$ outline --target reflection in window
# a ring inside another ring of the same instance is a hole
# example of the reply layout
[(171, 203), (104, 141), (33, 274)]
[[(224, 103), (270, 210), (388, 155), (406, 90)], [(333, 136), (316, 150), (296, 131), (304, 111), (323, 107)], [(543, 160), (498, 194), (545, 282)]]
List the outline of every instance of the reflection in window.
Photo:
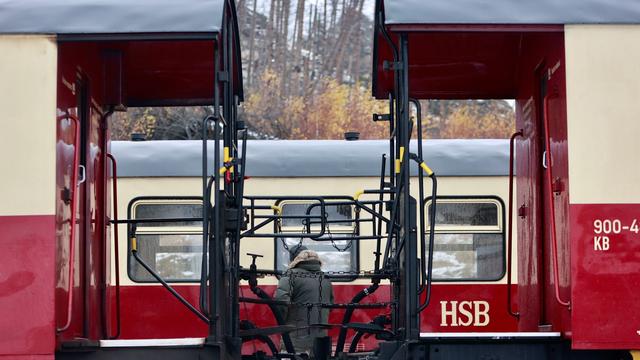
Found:
[[(138, 244), (138, 255), (166, 281), (199, 281), (202, 256), (202, 221), (180, 221), (178, 222), (146, 223), (139, 223), (136, 232)], [(142, 200), (132, 206), (132, 218), (137, 219), (197, 218), (202, 216), (202, 206), (200, 202), (179, 201), (147, 202)], [(142, 282), (153, 282), (157, 281), (133, 257), (129, 255), (129, 274), (132, 280)]]
[[(444, 197), (438, 199), (436, 210), (436, 220), (433, 268), (433, 279), (438, 280), (497, 280), (501, 278), (504, 272), (504, 232), (502, 218), (502, 205), (499, 201), (492, 199), (467, 199)], [(430, 209), (431, 201), (426, 201), (427, 213)]]
[[(323, 264), (322, 270), (335, 272), (344, 271), (349, 272), (358, 270), (357, 261), (357, 241), (339, 240), (345, 237), (354, 235), (353, 208), (349, 205), (333, 205), (327, 204), (324, 209), (330, 222), (327, 226), (325, 241), (315, 241), (310, 239), (288, 238), (281, 238), (276, 240), (276, 269), (283, 271), (288, 268), (289, 260), (289, 254), (288, 249), (300, 243), (304, 245), (310, 250), (317, 252)], [(281, 204), (282, 215), (287, 216), (310, 215), (321, 215), (319, 203), (292, 203)], [(302, 232), (306, 229), (304, 219), (282, 219), (282, 232)], [(312, 219), (311, 224), (319, 226), (319, 219)], [(328, 240), (329, 235), (332, 240)]]
[[(353, 223), (349, 221), (353, 219), (352, 209), (351, 205), (341, 204), (339, 205), (325, 205), (325, 213), (327, 214), (327, 218), (336, 222), (331, 224), (332, 227), (343, 226), (352, 227)], [(319, 216), (322, 208), (319, 203), (290, 203), (282, 205), (282, 216), (298, 216), (302, 215)], [(303, 228), (306, 223), (304, 218), (296, 218), (290, 219), (286, 218), (282, 220), (282, 227), (292, 227)], [(311, 224), (316, 224), (319, 226), (320, 219), (316, 218), (311, 220)], [(345, 220), (345, 222), (338, 222), (341, 220)]]

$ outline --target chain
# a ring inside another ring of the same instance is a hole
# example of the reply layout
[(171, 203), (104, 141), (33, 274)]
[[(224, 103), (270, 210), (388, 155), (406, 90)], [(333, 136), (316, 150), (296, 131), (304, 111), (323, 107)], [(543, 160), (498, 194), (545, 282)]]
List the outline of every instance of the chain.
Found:
[[(388, 271), (381, 272), (381, 271), (368, 270), (366, 271), (333, 271), (303, 272), (287, 272), (282, 275), (284, 276), (288, 276), (290, 275), (294, 277), (305, 278), (318, 278), (322, 276), (361, 276), (371, 276), (375, 275), (393, 277), (395, 273)], [(267, 275), (276, 276), (273, 274), (264, 274)]]
[[(348, 250), (352, 247), (353, 241), (354, 240), (348, 240), (347, 244), (344, 248), (340, 248), (335, 242), (333, 237), (331, 237), (331, 243), (334, 248), (339, 252), (344, 252)], [(332, 234), (328, 225), (327, 224), (326, 232), (330, 235)], [(356, 236), (356, 230), (354, 226), (354, 231), (351, 233), (352, 237)]]
[(289, 285), (289, 302), (292, 303), (292, 299), (294, 295), (293, 293), (294, 285), (294, 283), (293, 276), (294, 272), (289, 270), (284, 275), (288, 277)]
[[(284, 237), (281, 237), (280, 239), (282, 243), (284, 249), (287, 250), (288, 253), (290, 250), (289, 246), (286, 243), (286, 241)], [(299, 243), (293, 246), (298, 246), (302, 245), (303, 239), (304, 238), (300, 238)]]
[[(275, 277), (279, 276), (293, 278), (295, 277), (300, 278), (319, 278), (320, 276), (327, 277), (336, 276), (351, 277), (355, 277), (376, 276), (382, 278), (392, 278), (397, 276), (397, 271), (377, 271), (373, 270), (361, 271), (335, 271), (301, 272), (292, 272), (288, 270), (281, 274), (269, 273), (263, 273), (256, 271), (261, 278), (269, 276)], [(245, 269), (246, 273), (253, 273), (248, 271)]]
[[(322, 284), (324, 276), (324, 274), (321, 274), (319, 277), (319, 303), (321, 303), (323, 302), (322, 297)], [(317, 322), (320, 323), (322, 322), (321, 317), (322, 313), (322, 309), (318, 309), (318, 318)]]
[[(361, 209), (356, 207), (355, 209), (356, 215), (356, 222), (354, 226), (353, 230), (350, 234), (352, 238), (357, 236), (359, 232), (359, 225), (361, 220), (359, 220), (359, 214), (361, 210), (359, 210)], [(334, 248), (339, 252), (344, 252), (348, 250), (352, 247), (354, 239), (348, 241), (347, 245), (343, 248), (341, 248), (336, 244), (335, 243), (333, 238), (331, 238), (331, 243)], [(327, 225), (327, 230), (330, 234), (330, 230)]]

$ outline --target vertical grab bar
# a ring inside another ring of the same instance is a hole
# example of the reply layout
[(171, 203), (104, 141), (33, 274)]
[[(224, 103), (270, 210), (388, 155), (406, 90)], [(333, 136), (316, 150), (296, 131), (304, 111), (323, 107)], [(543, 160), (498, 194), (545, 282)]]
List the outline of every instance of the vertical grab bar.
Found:
[(65, 331), (70, 327), (72, 320), (73, 294), (74, 264), (75, 251), (76, 205), (76, 199), (78, 183), (78, 176), (80, 145), (80, 122), (78, 118), (68, 113), (58, 117), (57, 120), (67, 119), (75, 123), (74, 153), (73, 168), (71, 183), (72, 190), (73, 192), (71, 197), (70, 232), (69, 259), (68, 283), (67, 306), (67, 315), (65, 323), (62, 327), (57, 327), (55, 332), (61, 332)]
[(117, 163), (115, 157), (111, 154), (107, 152), (106, 157), (112, 161), (112, 176), (113, 210), (114, 235), (115, 271), (116, 293), (115, 292), (116, 302), (116, 331), (115, 335), (109, 337), (109, 339), (116, 339), (120, 336), (121, 330), (120, 288), (120, 279), (119, 272), (120, 268), (119, 263), (119, 248), (118, 225), (118, 221), (117, 182)]
[(547, 166), (545, 170), (546, 180), (546, 185), (548, 186), (547, 197), (550, 215), (552, 247), (553, 268), (554, 274), (554, 280), (555, 298), (560, 305), (570, 307), (570, 301), (561, 300), (559, 284), (559, 272), (557, 246), (555, 214), (555, 207), (553, 195), (552, 176), (552, 170), (550, 140), (550, 136), (548, 110), (548, 103), (549, 99), (547, 95), (543, 102), (544, 125), (545, 141), (545, 146), (546, 150), (545, 154), (545, 158)]
[(514, 147), (516, 138), (523, 136), (522, 129), (512, 135), (510, 139), (509, 168), (509, 179), (508, 212), (508, 225), (507, 232), (508, 230), (507, 241), (507, 301), (508, 313), (515, 318), (519, 318), (520, 314), (519, 312), (513, 312), (512, 307), (512, 254), (513, 232), (513, 183), (514, 173), (513, 169), (514, 165)]

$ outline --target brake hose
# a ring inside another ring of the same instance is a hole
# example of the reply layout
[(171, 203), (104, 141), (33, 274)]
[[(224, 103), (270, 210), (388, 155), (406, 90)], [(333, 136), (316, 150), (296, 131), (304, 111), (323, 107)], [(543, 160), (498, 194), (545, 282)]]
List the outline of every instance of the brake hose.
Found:
[[(354, 307), (350, 307), (346, 309), (343, 317), (342, 324), (343, 326), (341, 327), (336, 345), (335, 352), (334, 356), (338, 356), (339, 353), (344, 351), (344, 345), (346, 340), (347, 330), (348, 330), (344, 325), (350, 322), (352, 315), (354, 311)], [(367, 296), (371, 294), (377, 290), (379, 286), (379, 279), (375, 279), (373, 283), (369, 287), (362, 290), (355, 295), (351, 301), (351, 303), (358, 303), (362, 300)]]

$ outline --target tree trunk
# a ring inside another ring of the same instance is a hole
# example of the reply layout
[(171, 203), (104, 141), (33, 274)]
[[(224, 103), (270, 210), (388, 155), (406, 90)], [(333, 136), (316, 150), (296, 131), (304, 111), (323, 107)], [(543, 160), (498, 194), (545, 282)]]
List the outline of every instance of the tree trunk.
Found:
[(258, 15), (257, 14), (257, 0), (253, 1), (250, 35), (249, 50), (248, 66), (247, 71), (247, 77), (248, 87), (250, 88), (253, 83), (253, 76), (255, 76), (253, 73), (254, 65), (253, 58), (254, 54), (255, 42), (256, 24)]

